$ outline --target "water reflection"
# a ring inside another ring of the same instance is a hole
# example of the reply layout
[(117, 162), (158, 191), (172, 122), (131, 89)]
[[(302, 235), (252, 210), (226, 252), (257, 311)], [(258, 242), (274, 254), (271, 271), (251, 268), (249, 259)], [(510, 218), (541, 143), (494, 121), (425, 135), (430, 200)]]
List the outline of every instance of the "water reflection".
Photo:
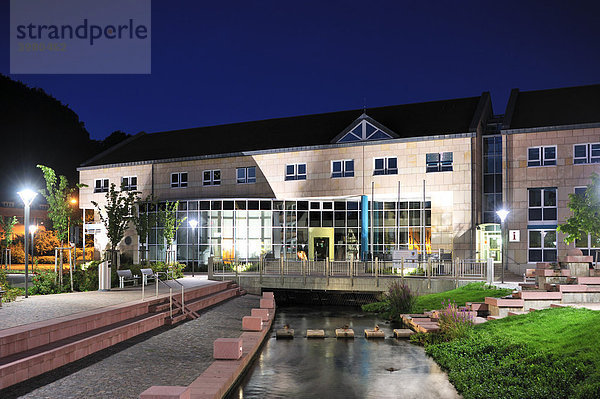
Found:
[[(377, 323), (388, 338), (392, 336), (392, 328), (399, 328), (386, 323), (382, 320), (349, 308), (313, 308), (278, 308), (274, 328), (289, 324), (295, 331), (295, 338), (291, 340), (278, 340), (271, 338), (265, 345), (259, 358), (237, 389), (230, 394), (228, 398), (328, 398), (458, 398), (456, 391), (448, 381), (446, 376), (432, 360), (426, 357), (423, 348), (410, 344), (405, 340), (388, 339), (382, 340), (365, 340), (363, 329), (372, 329)], [(356, 338), (352, 340), (335, 339), (334, 329), (345, 325), (354, 329)], [(307, 339), (303, 337), (307, 329), (324, 329), (328, 339)], [(389, 372), (390, 367), (398, 371)]]

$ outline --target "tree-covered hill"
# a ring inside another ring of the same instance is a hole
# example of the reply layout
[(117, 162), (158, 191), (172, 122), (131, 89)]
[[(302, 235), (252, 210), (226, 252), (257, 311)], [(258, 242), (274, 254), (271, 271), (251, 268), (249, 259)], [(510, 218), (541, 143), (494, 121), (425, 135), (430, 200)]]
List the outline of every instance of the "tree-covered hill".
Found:
[(24, 186), (43, 188), (43, 177), (36, 165), (43, 164), (52, 167), (59, 174), (64, 174), (72, 184), (77, 182), (78, 175), (76, 169), (82, 162), (128, 136), (121, 132), (116, 132), (103, 141), (91, 140), (88, 132), (77, 114), (67, 106), (38, 88), (31, 88), (0, 73), (0, 200), (15, 200), (15, 192)]

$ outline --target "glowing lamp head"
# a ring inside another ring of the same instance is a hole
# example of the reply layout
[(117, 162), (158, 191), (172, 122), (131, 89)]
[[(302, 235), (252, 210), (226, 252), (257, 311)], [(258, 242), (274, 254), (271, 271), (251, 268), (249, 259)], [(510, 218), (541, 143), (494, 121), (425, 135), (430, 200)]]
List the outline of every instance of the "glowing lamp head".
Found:
[(73, 198), (71, 198), (70, 201), (71, 204), (75, 204), (77, 203), (77, 199)]
[(497, 211), (496, 212), (502, 223), (504, 222), (507, 217), (509, 213), (509, 211), (505, 209), (501, 209)]
[(30, 206), (37, 194), (37, 193), (32, 190), (28, 189), (24, 189), (26, 190), (19, 191), (18, 194), (26, 206)]
[(191, 220), (190, 219), (189, 224), (193, 229), (197, 227), (198, 223), (198, 221), (196, 220)]
[(37, 231), (38, 227), (37, 225), (30, 225), (29, 228), (29, 233), (33, 235)]

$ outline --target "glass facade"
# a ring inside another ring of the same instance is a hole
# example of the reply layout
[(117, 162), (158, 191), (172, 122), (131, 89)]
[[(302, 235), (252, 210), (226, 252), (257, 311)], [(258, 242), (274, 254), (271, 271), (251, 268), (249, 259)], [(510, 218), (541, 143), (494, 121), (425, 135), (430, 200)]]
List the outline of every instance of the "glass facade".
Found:
[[(332, 236), (334, 253), (329, 256), (335, 260), (358, 259), (360, 255), (361, 219), (360, 198), (355, 199), (305, 200), (234, 199), (180, 201), (177, 215), (183, 222), (177, 232), (174, 244), (178, 262), (206, 264), (210, 255), (218, 259), (243, 261), (256, 260), (262, 255), (271, 259), (284, 257), (289, 259), (308, 258), (316, 236)], [(369, 220), (372, 242), (368, 249), (381, 259), (387, 258), (393, 249), (414, 249), (431, 253), (431, 202), (413, 201), (373, 201), (369, 209)], [(150, 261), (165, 261), (165, 250), (163, 228), (158, 224), (152, 228), (148, 238)], [(157, 212), (156, 206), (152, 205), (140, 211)], [(196, 227), (192, 227), (192, 220), (197, 221)]]
[(483, 223), (500, 223), (499, 218), (495, 212), (502, 207), (502, 136), (483, 137)]

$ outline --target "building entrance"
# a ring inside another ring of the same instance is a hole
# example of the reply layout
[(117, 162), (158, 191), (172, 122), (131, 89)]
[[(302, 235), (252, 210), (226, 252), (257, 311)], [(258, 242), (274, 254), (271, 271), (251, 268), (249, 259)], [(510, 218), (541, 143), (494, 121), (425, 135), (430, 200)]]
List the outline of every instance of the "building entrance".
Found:
[(314, 250), (315, 260), (324, 260), (329, 257), (329, 238), (327, 237), (315, 237), (314, 240)]
[(477, 252), (479, 260), (485, 260), (492, 258), (496, 262), (502, 262), (502, 245), (501, 228), (500, 224), (489, 223), (491, 224), (480, 224), (477, 233)]

